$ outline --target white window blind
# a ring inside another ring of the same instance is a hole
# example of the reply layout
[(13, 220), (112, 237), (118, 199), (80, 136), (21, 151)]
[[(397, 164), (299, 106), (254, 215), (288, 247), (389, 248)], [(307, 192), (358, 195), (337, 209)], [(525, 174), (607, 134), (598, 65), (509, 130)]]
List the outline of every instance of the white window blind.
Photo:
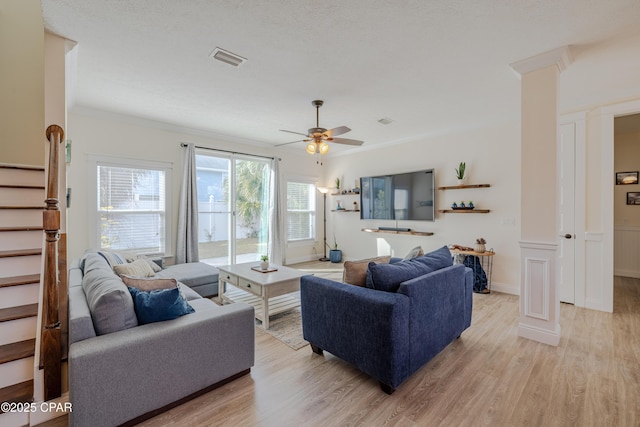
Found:
[(288, 241), (296, 241), (310, 239), (315, 239), (316, 196), (315, 191), (315, 185), (310, 183), (287, 181), (287, 191)]
[(123, 250), (147, 254), (164, 254), (166, 250), (166, 219), (167, 203), (166, 190), (167, 170), (97, 163), (97, 233), (100, 249)]

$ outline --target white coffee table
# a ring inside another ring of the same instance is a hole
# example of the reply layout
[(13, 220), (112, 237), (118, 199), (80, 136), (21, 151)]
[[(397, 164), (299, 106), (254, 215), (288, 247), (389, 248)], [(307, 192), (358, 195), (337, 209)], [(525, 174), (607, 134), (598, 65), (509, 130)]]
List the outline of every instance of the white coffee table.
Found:
[[(269, 329), (269, 316), (300, 306), (299, 296), (287, 295), (300, 291), (300, 278), (307, 273), (294, 269), (277, 265), (270, 265), (270, 269), (274, 268), (278, 271), (265, 272), (255, 271), (251, 267), (259, 267), (260, 262), (255, 261), (246, 263), (221, 266), (217, 267), (219, 271), (219, 284), (218, 299), (222, 304), (225, 300), (233, 303), (233, 299), (225, 296), (226, 283), (251, 294), (255, 297), (246, 301), (254, 305), (256, 319), (261, 320), (264, 329)], [(270, 309), (269, 299), (281, 296), (276, 307)]]

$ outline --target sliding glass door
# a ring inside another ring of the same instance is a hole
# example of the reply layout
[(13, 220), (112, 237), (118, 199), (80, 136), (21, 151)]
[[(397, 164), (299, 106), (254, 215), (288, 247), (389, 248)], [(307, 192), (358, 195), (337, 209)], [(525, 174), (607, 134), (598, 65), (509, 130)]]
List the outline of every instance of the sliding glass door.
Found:
[(262, 159), (232, 156), (222, 156), (217, 153), (203, 150), (196, 153), (196, 164), (198, 192), (199, 252), (200, 260), (215, 265), (232, 264), (259, 260), (260, 256), (267, 253), (268, 232), (269, 176), (269, 161)]

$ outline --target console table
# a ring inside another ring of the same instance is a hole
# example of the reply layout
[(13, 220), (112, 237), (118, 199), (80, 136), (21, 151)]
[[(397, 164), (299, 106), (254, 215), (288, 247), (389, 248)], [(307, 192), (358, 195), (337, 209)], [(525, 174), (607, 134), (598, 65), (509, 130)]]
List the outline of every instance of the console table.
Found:
[(493, 257), (495, 256), (495, 252), (491, 250), (483, 252), (469, 251), (465, 251), (457, 249), (449, 249), (454, 254), (469, 256), (476, 256), (475, 261), (476, 263), (480, 263), (480, 267), (481, 266), (485, 272), (487, 279), (487, 288), (491, 291), (491, 282), (493, 263)]

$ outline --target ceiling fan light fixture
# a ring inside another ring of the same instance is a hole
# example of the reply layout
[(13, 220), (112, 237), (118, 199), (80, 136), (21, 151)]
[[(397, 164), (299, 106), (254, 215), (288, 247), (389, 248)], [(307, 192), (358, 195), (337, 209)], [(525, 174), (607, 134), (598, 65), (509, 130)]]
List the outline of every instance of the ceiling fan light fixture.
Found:
[(312, 155), (316, 153), (316, 143), (314, 142), (309, 142), (306, 147), (306, 151), (310, 154)]
[(329, 149), (329, 145), (325, 142), (323, 142), (319, 144), (318, 150), (321, 155), (328, 153)]

